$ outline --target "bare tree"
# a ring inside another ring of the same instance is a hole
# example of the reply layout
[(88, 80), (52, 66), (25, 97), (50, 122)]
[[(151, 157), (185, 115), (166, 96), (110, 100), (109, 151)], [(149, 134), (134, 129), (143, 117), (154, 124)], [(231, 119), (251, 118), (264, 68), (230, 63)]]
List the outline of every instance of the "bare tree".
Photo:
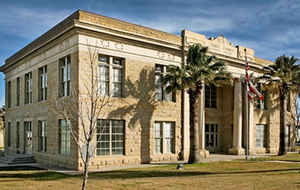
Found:
[(98, 119), (102, 117), (104, 113), (104, 109), (110, 102), (110, 97), (106, 96), (101, 96), (100, 88), (98, 83), (99, 79), (97, 70), (98, 66), (97, 63), (98, 53), (98, 49), (94, 48), (88, 47), (88, 61), (85, 63), (80, 63), (84, 69), (84, 74), (81, 73), (81, 78), (80, 83), (75, 87), (71, 88), (70, 96), (60, 98), (53, 104), (48, 106), (51, 108), (52, 107), (55, 113), (60, 117), (68, 122), (67, 126), (75, 143), (78, 147), (81, 160), (84, 164), (82, 182), (82, 190), (85, 190), (88, 178), (89, 168), (90, 162), (92, 159), (96, 150), (93, 142), (97, 129)]

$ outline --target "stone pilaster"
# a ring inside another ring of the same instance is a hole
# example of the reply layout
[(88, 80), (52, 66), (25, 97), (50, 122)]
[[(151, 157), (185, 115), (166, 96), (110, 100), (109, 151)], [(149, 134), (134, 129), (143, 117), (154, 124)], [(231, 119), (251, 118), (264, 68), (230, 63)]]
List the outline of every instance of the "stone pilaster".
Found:
[(242, 155), (246, 152), (245, 151), (242, 147), (242, 87), (240, 79), (235, 79), (234, 82), (234, 106), (233, 121), (233, 146), (229, 151), (230, 154), (241, 155)]
[[(249, 105), (249, 153), (250, 155), (254, 155), (255, 153), (255, 139), (254, 132), (255, 128), (254, 117), (254, 107), (253, 102), (250, 102)], [(248, 98), (247, 96), (246, 98)]]
[(183, 135), (183, 142), (182, 140), (183, 145), (182, 159), (186, 161), (188, 161), (190, 152), (190, 107), (189, 96), (187, 92), (185, 91), (184, 90), (182, 94), (183, 102), (182, 100), (183, 110), (183, 125), (182, 129)]
[(207, 158), (209, 156), (209, 152), (205, 149), (205, 88), (203, 87), (201, 91), (200, 107), (199, 122), (199, 138), (200, 144), (199, 142), (200, 157), (205, 158)]

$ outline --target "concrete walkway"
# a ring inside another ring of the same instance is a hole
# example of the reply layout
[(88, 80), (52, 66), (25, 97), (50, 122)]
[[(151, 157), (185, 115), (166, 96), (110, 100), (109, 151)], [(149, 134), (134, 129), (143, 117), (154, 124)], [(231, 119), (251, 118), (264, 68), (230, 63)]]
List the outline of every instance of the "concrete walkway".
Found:
[[(210, 154), (208, 158), (202, 160), (204, 161), (201, 161), (206, 163), (209, 162), (226, 161), (229, 161), (241, 159), (245, 159), (246, 158), (245, 155), (234, 155), (218, 154)], [(256, 158), (260, 158), (272, 156), (275, 156), (275, 154), (264, 154), (262, 155), (252, 155), (248, 157), (249, 159)]]

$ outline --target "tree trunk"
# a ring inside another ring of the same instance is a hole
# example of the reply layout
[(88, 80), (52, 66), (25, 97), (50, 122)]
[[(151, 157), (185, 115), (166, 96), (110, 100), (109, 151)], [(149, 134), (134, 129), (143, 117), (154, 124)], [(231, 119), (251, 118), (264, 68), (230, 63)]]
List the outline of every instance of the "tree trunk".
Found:
[(279, 154), (282, 155), (287, 153), (287, 144), (288, 146), (287, 138), (287, 134), (286, 117), (286, 110), (287, 112), (286, 105), (286, 97), (284, 93), (281, 93), (280, 96), (280, 149)]
[(191, 128), (191, 150), (189, 159), (189, 163), (199, 163), (201, 159), (200, 154), (200, 144), (199, 146), (200, 140), (199, 121), (200, 115), (201, 93), (199, 92), (197, 93), (191, 93), (190, 96), (190, 102), (191, 106), (190, 110), (191, 118), (190, 124)]
[(83, 179), (82, 184), (82, 190), (85, 190), (86, 188), (86, 186), (88, 178), (88, 170), (90, 158), (89, 155), (89, 144), (90, 144), (88, 141), (87, 145), (87, 149), (85, 157), (85, 161), (83, 161), (84, 163)]

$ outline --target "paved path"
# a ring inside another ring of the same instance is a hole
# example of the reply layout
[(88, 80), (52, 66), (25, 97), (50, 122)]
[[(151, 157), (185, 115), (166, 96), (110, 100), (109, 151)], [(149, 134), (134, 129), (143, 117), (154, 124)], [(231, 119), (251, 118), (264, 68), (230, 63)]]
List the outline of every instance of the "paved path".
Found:
[[(218, 154), (210, 154), (208, 158), (202, 160), (204, 161), (201, 162), (210, 162), (225, 161), (229, 161), (241, 159), (245, 159), (246, 158), (245, 155), (234, 155)], [(253, 155), (249, 156), (249, 159), (256, 158), (260, 158), (272, 156), (276, 155), (274, 154), (265, 154), (263, 155)]]

